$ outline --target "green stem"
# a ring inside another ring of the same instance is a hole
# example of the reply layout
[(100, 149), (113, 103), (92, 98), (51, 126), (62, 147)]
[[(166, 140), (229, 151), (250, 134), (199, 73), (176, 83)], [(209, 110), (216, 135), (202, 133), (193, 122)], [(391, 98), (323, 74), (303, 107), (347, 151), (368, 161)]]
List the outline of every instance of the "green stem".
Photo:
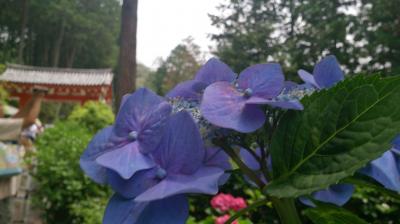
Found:
[(279, 198), (272, 197), (271, 199), (272, 203), (280, 218), (281, 223), (284, 224), (301, 224), (301, 221), (296, 208), (295, 206), (294, 199), (288, 198), (283, 198), (279, 199)]
[(229, 224), (230, 224), (238, 218), (245, 214), (245, 213), (255, 209), (261, 206), (266, 204), (268, 201), (267, 199), (264, 199), (257, 201), (245, 208), (237, 212), (233, 215), (224, 223)]
[(247, 176), (262, 190), (265, 185), (258, 177), (256, 173), (248, 167), (247, 166), (239, 157), (236, 153), (233, 148), (231, 148), (228, 144), (223, 141), (214, 141), (214, 144), (222, 148), (230, 157), (237, 165), (243, 173)]

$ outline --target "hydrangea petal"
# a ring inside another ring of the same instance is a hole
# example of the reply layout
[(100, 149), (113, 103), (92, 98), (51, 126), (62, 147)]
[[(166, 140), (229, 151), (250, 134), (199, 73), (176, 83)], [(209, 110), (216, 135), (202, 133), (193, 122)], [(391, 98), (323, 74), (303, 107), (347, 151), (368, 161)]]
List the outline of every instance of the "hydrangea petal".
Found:
[[(212, 148), (207, 148), (206, 151), (206, 156), (205, 158), (204, 165), (209, 166), (207, 167), (213, 166), (218, 167), (224, 170), (224, 171), (233, 169), (232, 168), (231, 164), (229, 161), (229, 157), (223, 150), (219, 148), (214, 147)], [(221, 177), (219, 181), (219, 185), (221, 185), (225, 184), (228, 180), (230, 176), (230, 174), (228, 173), (224, 173)]]
[(221, 81), (225, 81), (230, 82), (234, 81), (236, 74), (232, 71), (230, 67), (221, 61), (215, 58), (211, 58), (204, 64), (196, 74), (195, 76), (195, 80), (198, 81), (205, 83), (207, 85), (209, 85), (215, 82)]
[[(354, 191), (354, 186), (349, 184), (336, 184), (338, 185), (334, 185), (330, 186), (327, 190), (324, 190), (318, 191), (312, 194), (312, 197), (316, 200), (323, 202), (334, 204), (340, 206), (344, 205), (345, 203), (349, 201)], [(312, 207), (316, 207), (314, 203), (308, 199), (304, 197), (300, 197), (300, 200), (302, 203)]]
[(259, 64), (251, 66), (242, 71), (239, 76), (238, 81), (239, 88), (243, 90), (251, 89), (253, 96), (259, 96), (265, 98), (272, 98), (278, 95), (282, 90), (284, 86), (284, 77), (283, 72), (280, 65), (276, 63), (269, 63), (265, 64)]
[(127, 100), (130, 96), (132, 94), (126, 94), (122, 97), (121, 101), (119, 110), (120, 109), (121, 109), (124, 104), (125, 104)]
[(129, 95), (120, 109), (115, 122), (114, 134), (119, 137), (126, 137), (132, 131), (140, 131), (140, 122), (151, 113), (157, 113), (153, 110), (156, 109), (161, 102), (164, 100), (151, 91), (145, 88), (141, 88)]
[(153, 168), (145, 170), (141, 170), (135, 173), (131, 178), (127, 180), (122, 178), (119, 174), (109, 169), (107, 173), (108, 178), (108, 182), (114, 191), (126, 198), (133, 198), (147, 190), (149, 188), (155, 185), (161, 181), (157, 177), (157, 168)]
[(183, 195), (179, 195), (151, 202), (137, 202), (132, 199), (126, 199), (116, 194), (110, 199), (110, 200), (107, 206), (103, 220), (103, 224), (162, 224), (184, 224), (188, 218), (189, 210), (189, 204), (187, 198)]
[(80, 158), (80, 165), (82, 169), (91, 179), (100, 184), (104, 184), (107, 182), (106, 169), (96, 163), (96, 158), (107, 151), (107, 143), (112, 131), (113, 127), (109, 126), (99, 131), (94, 137), (88, 145), (88, 146)]
[(178, 84), (172, 90), (167, 93), (166, 97), (169, 98), (181, 98), (189, 100), (200, 100), (201, 98), (201, 94), (206, 87), (208, 85), (204, 83), (196, 80), (189, 80)]
[(144, 210), (149, 203), (147, 202), (136, 202), (132, 199), (126, 199), (122, 197), (117, 194), (114, 194), (109, 201), (107, 206), (105, 212), (103, 219), (103, 224), (116, 224), (114, 223), (123, 224), (139, 224), (137, 221), (140, 215)]
[(204, 165), (209, 166), (213, 166), (218, 167), (224, 170), (228, 170), (232, 169), (232, 167), (229, 161), (229, 157), (222, 149), (215, 147), (211, 147), (206, 149), (206, 155), (204, 163)]
[(172, 108), (167, 102), (163, 102), (159, 104), (154, 108), (152, 113), (150, 113), (142, 120), (141, 125), (140, 131), (138, 135), (139, 148), (142, 153), (148, 153), (154, 150), (159, 144), (161, 140), (161, 137), (164, 131), (165, 125), (170, 114), (172, 110)]
[(359, 171), (363, 174), (369, 176), (377, 181), (387, 188), (396, 191), (400, 191), (400, 174), (398, 165), (399, 161), (398, 155), (390, 150), (385, 152), (382, 156), (375, 160), (371, 162), (364, 168)]
[(246, 98), (231, 85), (226, 82), (217, 82), (207, 87), (203, 95), (203, 99), (200, 107), (202, 115), (211, 123), (220, 127), (233, 129), (240, 132), (246, 133), (254, 131), (261, 127), (265, 121), (265, 115), (256, 105), (246, 105)]
[(139, 150), (137, 142), (132, 142), (134, 143), (127, 144), (119, 148), (101, 155), (96, 160), (97, 163), (118, 173), (121, 177), (125, 179), (129, 179), (136, 172), (140, 170), (147, 169), (154, 167), (155, 165), (153, 161), (150, 156), (142, 153)]
[(155, 160), (159, 165), (170, 173), (175, 173), (190, 174), (196, 171), (201, 165), (205, 156), (205, 151), (202, 139), (199, 131), (193, 119), (189, 113), (185, 111), (181, 111), (171, 116), (166, 125), (165, 133), (158, 147), (153, 154)]
[[(259, 163), (249, 151), (243, 148), (241, 148), (239, 153), (241, 158), (246, 165), (247, 166), (251, 169), (254, 170), (258, 170), (260, 169), (260, 165)], [(257, 148), (256, 152), (255, 152), (259, 157), (261, 153), (260, 148)]]
[(136, 224), (185, 224), (188, 218), (189, 214), (189, 203), (185, 195), (177, 195), (161, 200), (154, 201), (149, 203), (141, 214)]
[(153, 187), (149, 189), (135, 198), (136, 201), (151, 201), (166, 198), (173, 195), (188, 193), (216, 194), (218, 191), (218, 185), (220, 177), (225, 173), (222, 169), (214, 167), (206, 167), (204, 166), (191, 175), (168, 174), (166, 178), (159, 183)]
[(282, 100), (277, 99), (279, 98), (271, 99), (266, 99), (258, 97), (251, 97), (245, 102), (248, 104), (252, 104), (261, 105), (265, 104), (269, 105), (273, 107), (276, 107), (284, 109), (303, 110), (304, 108), (300, 101), (296, 99)]
[(324, 58), (314, 66), (313, 74), (315, 81), (318, 85), (319, 88), (327, 88), (331, 87), (337, 83), (344, 79), (344, 74), (340, 67), (340, 66), (335, 56), (331, 55)]
[(318, 84), (315, 81), (314, 76), (309, 73), (306, 71), (301, 69), (301, 70), (298, 71), (298, 74), (301, 79), (306, 83), (313, 85), (313, 86), (318, 88)]

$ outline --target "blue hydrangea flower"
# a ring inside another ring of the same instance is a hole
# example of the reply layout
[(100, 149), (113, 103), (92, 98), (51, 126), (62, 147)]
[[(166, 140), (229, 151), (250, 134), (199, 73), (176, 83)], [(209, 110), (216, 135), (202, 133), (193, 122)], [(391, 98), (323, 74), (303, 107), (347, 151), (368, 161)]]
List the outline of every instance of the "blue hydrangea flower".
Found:
[(80, 160), (81, 167), (89, 177), (100, 183), (105, 183), (105, 167), (114, 171), (124, 179), (128, 179), (138, 171), (151, 168), (155, 166), (155, 164), (149, 153), (157, 147), (161, 139), (161, 134), (166, 121), (171, 112), (171, 106), (160, 97), (147, 89), (143, 88), (123, 98), (123, 103), (118, 114), (114, 125), (100, 131), (92, 140), (85, 151)]
[(217, 126), (225, 128), (233, 129), (240, 132), (247, 133), (255, 131), (263, 125), (266, 118), (264, 113), (260, 106), (266, 104), (275, 107), (287, 109), (294, 109), (301, 110), (304, 108), (297, 99), (284, 99), (278, 98), (279, 94), (283, 91), (284, 85), (284, 76), (280, 65), (275, 63), (270, 63), (266, 64), (259, 64), (249, 67), (241, 72), (235, 85), (229, 82), (223, 81), (216, 82), (208, 86), (204, 92), (200, 108), (203, 116), (211, 123)]
[(179, 98), (187, 100), (191, 100), (200, 101), (202, 94), (203, 90), (209, 85), (215, 82), (222, 81), (232, 82), (236, 79), (236, 75), (226, 64), (215, 58), (211, 58), (204, 64), (196, 74), (194, 79), (183, 82), (179, 84), (165, 96), (168, 98)]
[[(344, 205), (345, 203), (349, 201), (354, 191), (354, 186), (349, 184), (337, 184), (329, 187), (328, 189), (315, 192), (311, 194), (311, 197), (316, 200), (323, 202), (334, 204), (340, 206)], [(299, 200), (304, 204), (313, 207), (315, 207), (315, 205), (312, 201), (305, 197), (300, 197)]]
[(400, 156), (399, 152), (400, 148), (400, 134), (393, 142), (393, 148), (384, 153), (381, 157), (372, 161), (365, 167), (359, 171), (361, 173), (370, 177), (374, 179), (380, 183), (386, 188), (391, 190), (400, 192)]
[[(118, 194), (111, 199), (107, 207), (104, 219), (104, 223), (182, 223), (186, 223), (188, 203), (185, 194), (190, 193), (216, 194), (221, 183), (225, 182), (227, 177), (224, 175), (224, 171), (230, 167), (227, 155), (222, 151), (215, 148), (205, 149), (198, 129), (191, 116), (186, 111), (181, 111), (171, 116), (166, 123), (165, 130), (160, 143), (154, 151), (150, 152), (156, 165), (152, 168), (136, 172), (130, 179), (126, 180), (122, 178), (113, 171), (108, 171), (109, 183)], [(116, 222), (115, 219), (121, 219), (121, 222)], [(175, 210), (169, 213), (170, 209)]]
[(329, 88), (336, 84), (344, 79), (344, 74), (340, 67), (340, 66), (335, 56), (331, 55), (324, 58), (319, 62), (315, 66), (312, 75), (304, 70), (299, 70), (298, 73), (300, 77), (305, 83), (310, 84), (316, 88), (319, 89)]

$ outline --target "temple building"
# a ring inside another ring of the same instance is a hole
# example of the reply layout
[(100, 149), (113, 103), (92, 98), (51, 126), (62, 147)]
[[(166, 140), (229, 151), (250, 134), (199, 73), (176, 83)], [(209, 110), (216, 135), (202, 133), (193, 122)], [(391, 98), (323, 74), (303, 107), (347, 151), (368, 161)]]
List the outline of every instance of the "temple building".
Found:
[(45, 100), (63, 102), (78, 102), (82, 104), (89, 100), (102, 101), (109, 103), (112, 101), (112, 85), (113, 74), (111, 69), (81, 69), (59, 68), (36, 67), (30, 66), (12, 64), (8, 64), (5, 72), (0, 77), (0, 81), (5, 89), (9, 92), (11, 98), (18, 98), (20, 107), (22, 107), (28, 100), (31, 96), (33, 89), (38, 88), (44, 88), (48, 90), (48, 94), (45, 96)]

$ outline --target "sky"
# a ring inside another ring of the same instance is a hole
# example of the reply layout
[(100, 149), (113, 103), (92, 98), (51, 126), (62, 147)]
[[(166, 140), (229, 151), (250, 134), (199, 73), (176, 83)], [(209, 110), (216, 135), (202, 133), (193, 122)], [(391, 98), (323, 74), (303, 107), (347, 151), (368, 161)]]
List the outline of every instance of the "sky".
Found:
[(217, 33), (217, 29), (211, 25), (211, 21), (207, 14), (218, 14), (216, 6), (226, 1), (222, 0), (144, 0), (138, 3), (137, 57), (138, 61), (149, 67), (156, 68), (155, 60), (160, 57), (166, 58), (174, 47), (178, 45), (181, 41), (189, 36), (194, 37), (194, 42), (200, 46), (203, 52), (209, 52), (209, 47), (215, 44), (208, 38), (208, 34), (213, 33)]

